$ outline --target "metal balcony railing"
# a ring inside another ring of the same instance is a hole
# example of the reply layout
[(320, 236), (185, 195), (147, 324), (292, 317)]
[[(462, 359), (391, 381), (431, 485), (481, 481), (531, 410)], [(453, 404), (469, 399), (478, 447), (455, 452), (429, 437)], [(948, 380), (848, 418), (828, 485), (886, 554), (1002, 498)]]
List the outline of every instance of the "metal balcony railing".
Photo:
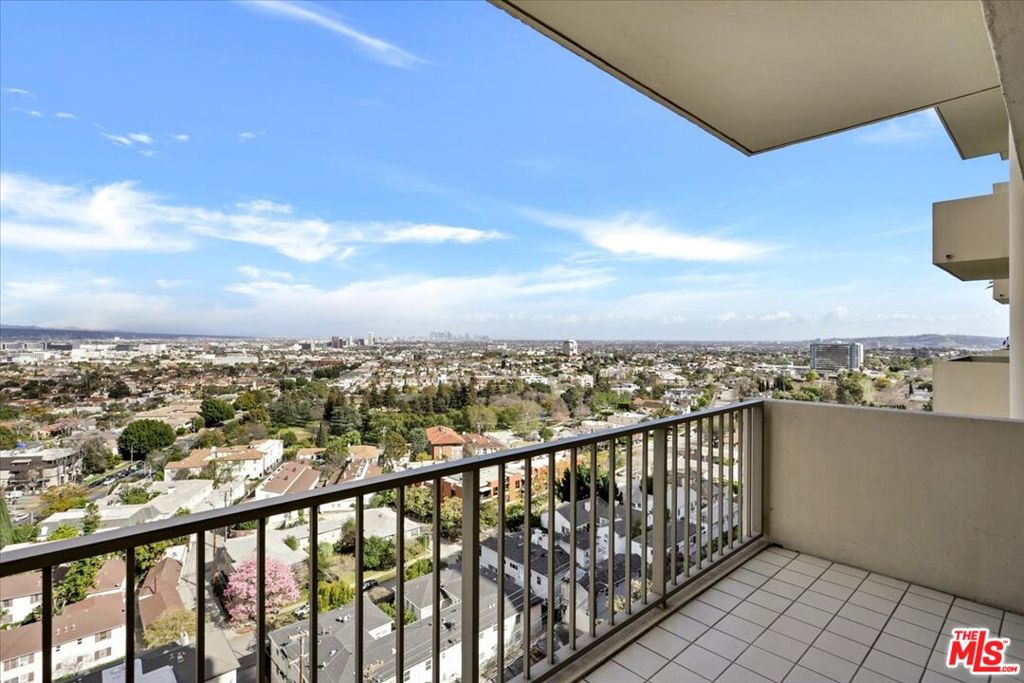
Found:
[[(125, 663), (136, 658), (137, 549), (160, 541), (191, 536), (196, 588), (195, 681), (207, 681), (206, 533), (255, 522), (257, 576), (256, 663), (258, 683), (265, 683), (271, 676), (265, 580), (268, 519), (301, 511), (308, 520), (308, 633), (315, 635), (300, 647), (297, 682), (320, 683), (318, 573), (321, 508), (351, 500), (355, 519), (353, 624), (351, 648), (354, 680), (390, 680), (401, 681), (406, 673), (405, 616), (406, 500), (409, 487), (426, 486), (431, 489), (432, 612), (429, 681), (452, 680), (452, 672), (442, 673), (441, 521), (443, 477), (461, 477), (462, 522), (460, 643), (461, 680), (545, 680), (642, 614), (660, 605), (732, 553), (762, 535), (762, 432), (764, 401), (754, 400), (717, 409), (670, 417), (578, 437), (412, 469), (310, 491), (7, 551), (0, 554), (0, 580), (26, 572), (42, 572), (41, 681), (49, 683), (56, 678), (53, 665), (54, 581), (56, 567), (87, 558), (112, 554), (125, 558)], [(377, 667), (365, 661), (364, 570), (366, 497), (394, 490), (397, 575), (394, 591), (394, 666)], [(528, 543), (535, 524), (532, 513), (547, 514), (545, 591), (533, 589), (532, 552), (523, 552), (519, 607), (523, 610), (518, 644), (506, 632), (506, 595), (515, 591), (506, 572), (508, 503), (521, 495), (525, 502), (523, 538)], [(481, 652), (481, 541), (495, 534), (497, 557), (496, 641), (493, 651)], [(497, 520), (495, 529), (481, 528), (481, 490), (490, 491), (485, 475), (496, 469)], [(568, 468), (568, 534), (554, 534), (559, 474)], [(570, 559), (566, 585), (556, 585), (556, 540), (563, 544), (567, 535)], [(577, 551), (587, 548), (586, 581), (577, 586)], [(599, 534), (606, 534), (607, 557), (598, 560)], [(136, 666), (124, 666), (124, 683), (135, 683)], [(624, 529), (624, 553), (617, 555), (616, 529)], [(531, 618), (531, 605), (540, 604), (541, 619)], [(602, 466), (609, 475), (598, 487)]]

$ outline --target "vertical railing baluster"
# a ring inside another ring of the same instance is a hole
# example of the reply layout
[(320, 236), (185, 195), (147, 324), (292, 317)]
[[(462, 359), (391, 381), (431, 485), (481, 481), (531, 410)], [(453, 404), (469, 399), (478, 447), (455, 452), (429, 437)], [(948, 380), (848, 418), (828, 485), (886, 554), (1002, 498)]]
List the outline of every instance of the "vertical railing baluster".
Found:
[(358, 683), (362, 683), (364, 675), (363, 666), (363, 652), (364, 638), (363, 631), (364, 625), (363, 592), (364, 574), (364, 496), (360, 493), (355, 500), (355, 541), (354, 546), (355, 574), (354, 635), (354, 680)]
[(575, 651), (577, 639), (576, 632), (576, 572), (577, 550), (577, 475), (578, 453), (577, 447), (573, 447), (570, 451), (570, 476), (569, 480), (570, 530), (569, 594), (568, 613), (570, 644), (570, 650)]
[(691, 434), (690, 423), (687, 419), (683, 424), (684, 430), (684, 456), (685, 460), (684, 469), (684, 508), (684, 527), (685, 539), (684, 562), (684, 576), (690, 577), (690, 558), (692, 517), (691, 510), (691, 465), (690, 461), (691, 453)]
[(751, 443), (749, 451), (749, 474), (751, 535), (759, 534), (763, 531), (764, 497), (763, 484), (764, 462), (764, 438), (765, 404), (763, 403), (753, 408), (751, 415)]
[(615, 535), (614, 531), (615, 515), (615, 438), (609, 441), (609, 458), (607, 494), (608, 502), (608, 528), (609, 550), (607, 567), (609, 588), (608, 593), (608, 625), (614, 625), (615, 620), (614, 597), (615, 575), (614, 569), (615, 549)]
[(52, 566), (47, 565), (42, 568), (41, 582), (42, 586), (41, 620), (42, 674), (43, 683), (52, 683), (53, 672), (52, 661), (53, 635), (53, 599)]
[(746, 489), (744, 477), (744, 466), (745, 450), (744, 445), (746, 434), (746, 409), (741, 409), (738, 414), (738, 431), (739, 435), (738, 442), (738, 472), (737, 476), (738, 482), (738, 496), (739, 538), (741, 543), (746, 542), (746, 534), (747, 528), (745, 516), (745, 501)]
[(315, 504), (309, 507), (308, 513), (310, 522), (309, 533), (310, 566), (309, 589), (309, 619), (308, 623), (309, 637), (309, 683), (318, 683), (318, 670), (319, 592), (319, 555), (318, 506)]
[[(195, 534), (195, 566), (196, 624), (196, 671), (195, 675), (196, 683), (205, 683), (206, 679), (205, 666), (205, 648), (206, 596), (207, 584), (212, 589), (214, 578), (211, 574), (209, 584), (206, 581), (206, 531), (200, 531)], [(211, 557), (211, 567), (217, 567), (217, 557)], [(210, 529), (210, 533), (216, 532)]]
[(661, 604), (665, 604), (667, 584), (666, 531), (667, 516), (666, 512), (667, 502), (666, 488), (667, 482), (667, 443), (668, 429), (664, 428), (653, 429), (654, 446), (652, 462), (653, 515), (652, 562), (652, 578), (653, 590), (659, 597)]
[(505, 535), (506, 531), (505, 508), (506, 487), (505, 474), (505, 462), (498, 464), (498, 516), (497, 543), (498, 559), (497, 582), (497, 654), (496, 658), (497, 668), (497, 683), (504, 683), (505, 677), (505, 582)]
[(525, 461), (524, 484), (524, 493), (523, 554), (523, 601), (523, 664), (524, 680), (530, 680), (530, 660), (531, 638), (530, 607), (532, 600), (531, 552), (532, 548), (531, 535), (532, 500), (532, 457), (528, 457)]
[(258, 518), (257, 535), (257, 640), (258, 654), (257, 658), (259, 683), (266, 683), (268, 670), (267, 663), (267, 653), (266, 594), (266, 517)]
[(624, 485), (625, 535), (625, 569), (626, 591), (626, 614), (632, 614), (632, 522), (633, 517), (632, 510), (632, 477), (633, 473), (632, 466), (633, 437), (629, 435), (626, 439), (626, 454)]
[(716, 543), (718, 548), (719, 559), (724, 555), (723, 539), (725, 532), (724, 502), (725, 496), (724, 483), (724, 458), (725, 452), (724, 445), (725, 437), (724, 428), (725, 424), (724, 419), (724, 414), (719, 413), (718, 418), (718, 478), (719, 482), (718, 493), (719, 527)]
[(135, 635), (135, 609), (136, 605), (135, 590), (135, 549), (133, 545), (125, 550), (125, 623), (126, 627), (125, 636), (125, 646), (124, 669), (125, 674), (124, 683), (134, 683)]
[(404, 537), (405, 493), (405, 487), (401, 485), (397, 487), (396, 496), (396, 590), (394, 604), (396, 631), (395, 645), (396, 681), (402, 681), (405, 669), (404, 634), (405, 630), (404, 617), (405, 610), (404, 603), (404, 589), (405, 541)]
[(671, 461), (670, 494), (671, 513), (669, 517), (670, 521), (670, 537), (671, 541), (670, 556), (670, 568), (673, 586), (678, 584), (678, 568), (677, 564), (678, 544), (678, 442), (679, 438), (678, 425), (674, 425), (668, 432), (671, 436)]
[(547, 593), (547, 635), (548, 663), (554, 664), (555, 637), (554, 632), (555, 606), (555, 551), (553, 527), (555, 508), (554, 504), (556, 453), (552, 449), (548, 456), (548, 498), (547, 502), (548, 524)]
[(479, 681), (479, 662), (480, 590), (480, 469), (474, 468), (463, 473), (462, 484), (462, 598), (461, 623), (462, 681)]
[(734, 491), (735, 471), (736, 466), (735, 459), (735, 430), (734, 411), (730, 411), (728, 415), (728, 432), (729, 436), (728, 447), (729, 456), (728, 475), (729, 511), (728, 546), (731, 551), (735, 548), (734, 544), (735, 540), (734, 536), (735, 518), (735, 495)]
[(431, 651), (432, 661), (432, 677), (433, 683), (441, 683), (440, 637), (441, 605), (440, 577), (441, 573), (440, 556), (441, 500), (441, 479), (438, 477), (433, 480), (432, 517), (432, 562), (433, 566), (432, 587), (432, 627), (431, 631), (432, 647)]
[(648, 519), (649, 507), (648, 498), (650, 489), (648, 480), (649, 474), (648, 456), (649, 440), (649, 433), (645, 430), (642, 434), (641, 457), (641, 544), (642, 548), (641, 555), (641, 565), (642, 601), (646, 606), (648, 599), (649, 564), (648, 557), (649, 548), (648, 541)]
[(590, 517), (589, 532), (589, 578), (588, 595), (589, 630), (591, 637), (596, 637), (596, 574), (598, 562), (597, 555), (597, 526), (598, 520), (596, 508), (597, 450), (597, 443), (591, 444), (589, 478)]
[[(702, 569), (703, 560), (705, 528), (704, 497), (703, 432), (703, 419), (698, 417), (696, 427), (697, 480), (698, 486), (697, 493), (698, 497), (697, 504), (697, 536), (696, 561), (698, 574)], [(710, 514), (710, 503), (706, 508)]]

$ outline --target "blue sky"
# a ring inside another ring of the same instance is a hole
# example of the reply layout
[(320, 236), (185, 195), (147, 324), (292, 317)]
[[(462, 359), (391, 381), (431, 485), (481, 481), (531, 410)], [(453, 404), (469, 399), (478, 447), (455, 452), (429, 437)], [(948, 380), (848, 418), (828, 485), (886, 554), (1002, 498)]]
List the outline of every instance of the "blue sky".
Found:
[(935, 332), (1006, 335), (1009, 318), (981, 283), (962, 283), (929, 264), (931, 202), (988, 192), (1007, 176), (1006, 163), (994, 157), (962, 162), (932, 112), (924, 112), (749, 159), (485, 3), (4, 3), (0, 6), (0, 312), (5, 323), (134, 330), (293, 336), (422, 334), (441, 329), (516, 338), (781, 339)]

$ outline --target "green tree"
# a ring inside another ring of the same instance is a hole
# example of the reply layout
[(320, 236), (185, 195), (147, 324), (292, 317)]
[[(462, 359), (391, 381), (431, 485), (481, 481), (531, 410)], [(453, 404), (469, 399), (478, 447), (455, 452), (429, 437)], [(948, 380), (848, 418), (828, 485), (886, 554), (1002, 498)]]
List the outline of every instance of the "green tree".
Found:
[(298, 439), (294, 431), (290, 430), (284, 430), (277, 435), (282, 440), (284, 448), (288, 448), (295, 445), (298, 441)]
[(323, 448), (327, 446), (328, 433), (324, 422), (320, 421), (314, 443), (317, 448)]
[(131, 391), (130, 388), (124, 380), (118, 379), (112, 386), (108, 392), (108, 397), (112, 399), (122, 399), (131, 395)]
[(203, 400), (200, 406), (200, 413), (204, 420), (206, 426), (210, 427), (218, 425), (233, 419), (235, 415), (235, 411), (229, 403), (219, 399), (209, 398)]
[(343, 523), (340, 537), (333, 547), (335, 552), (342, 554), (354, 552), (356, 527), (354, 519), (348, 519)]
[(144, 643), (147, 648), (155, 648), (174, 643), (180, 640), (182, 633), (190, 637), (195, 636), (196, 626), (196, 616), (193, 611), (182, 608), (164, 613), (146, 628), (144, 634)]
[(66, 524), (59, 525), (48, 535), (47, 540), (52, 541), (64, 540), (76, 537), (80, 535), (79, 529), (73, 526)]
[(90, 501), (85, 508), (85, 514), (82, 523), (82, 534), (91, 534), (99, 528), (101, 521), (98, 505), (94, 502)]
[(0, 497), (0, 548), (5, 546), (14, 542), (14, 527), (9, 512), (6, 501), (3, 497)]
[(103, 440), (99, 437), (90, 437), (82, 442), (78, 449), (78, 453), (82, 458), (82, 465), (83, 471), (87, 474), (101, 474), (111, 467), (112, 453)]
[(64, 576), (56, 587), (54, 593), (54, 600), (59, 610), (67, 605), (83, 600), (95, 583), (97, 574), (105, 559), (100, 555), (73, 562)]
[(174, 430), (167, 424), (159, 420), (149, 419), (135, 420), (125, 427), (118, 439), (118, 449), (122, 459), (142, 458), (154, 451), (171, 446), (175, 441)]
[(450, 539), (456, 539), (461, 537), (462, 527), (462, 501), (460, 497), (453, 497), (442, 501), (441, 508), (441, 534)]
[(406, 456), (407, 445), (406, 441), (402, 435), (396, 431), (388, 433), (384, 438), (383, 443), (383, 448), (380, 460), (385, 471), (392, 471), (397, 463)]
[(84, 488), (75, 484), (65, 484), (46, 489), (40, 494), (40, 498), (45, 505), (44, 510), (44, 515), (49, 515), (58, 512), (62, 512), (74, 508), (84, 508), (88, 501), (86, 497)]
[(119, 495), (121, 502), (126, 505), (142, 505), (148, 502), (152, 497), (145, 487), (141, 486), (128, 486), (120, 488)]
[(322, 582), (318, 584), (318, 603), (319, 609), (323, 612), (335, 609), (352, 602), (354, 598), (354, 590), (351, 585), (339, 579), (334, 581)]
[(0, 425), (0, 450), (7, 450), (12, 449), (17, 445), (18, 439), (15, 433), (11, 429), (4, 425)]
[(431, 558), (420, 558), (408, 564), (405, 569), (405, 580), (407, 581), (429, 574), (433, 571), (433, 564)]
[(373, 536), (368, 536), (363, 543), (363, 565), (365, 569), (372, 570), (384, 570), (396, 567), (396, 550), (394, 540)]

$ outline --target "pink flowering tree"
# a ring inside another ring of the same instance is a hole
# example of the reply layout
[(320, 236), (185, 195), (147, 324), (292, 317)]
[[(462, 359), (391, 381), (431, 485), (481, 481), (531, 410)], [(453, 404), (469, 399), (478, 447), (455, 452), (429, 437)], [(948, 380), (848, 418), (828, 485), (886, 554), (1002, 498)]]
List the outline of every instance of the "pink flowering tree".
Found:
[[(228, 578), (228, 584), (224, 591), (225, 605), (232, 620), (236, 622), (253, 622), (258, 615), (257, 610), (257, 564), (254, 558), (242, 562)], [(266, 611), (272, 615), (282, 607), (296, 602), (300, 597), (293, 572), (284, 562), (272, 557), (267, 557), (265, 563), (265, 601)]]

